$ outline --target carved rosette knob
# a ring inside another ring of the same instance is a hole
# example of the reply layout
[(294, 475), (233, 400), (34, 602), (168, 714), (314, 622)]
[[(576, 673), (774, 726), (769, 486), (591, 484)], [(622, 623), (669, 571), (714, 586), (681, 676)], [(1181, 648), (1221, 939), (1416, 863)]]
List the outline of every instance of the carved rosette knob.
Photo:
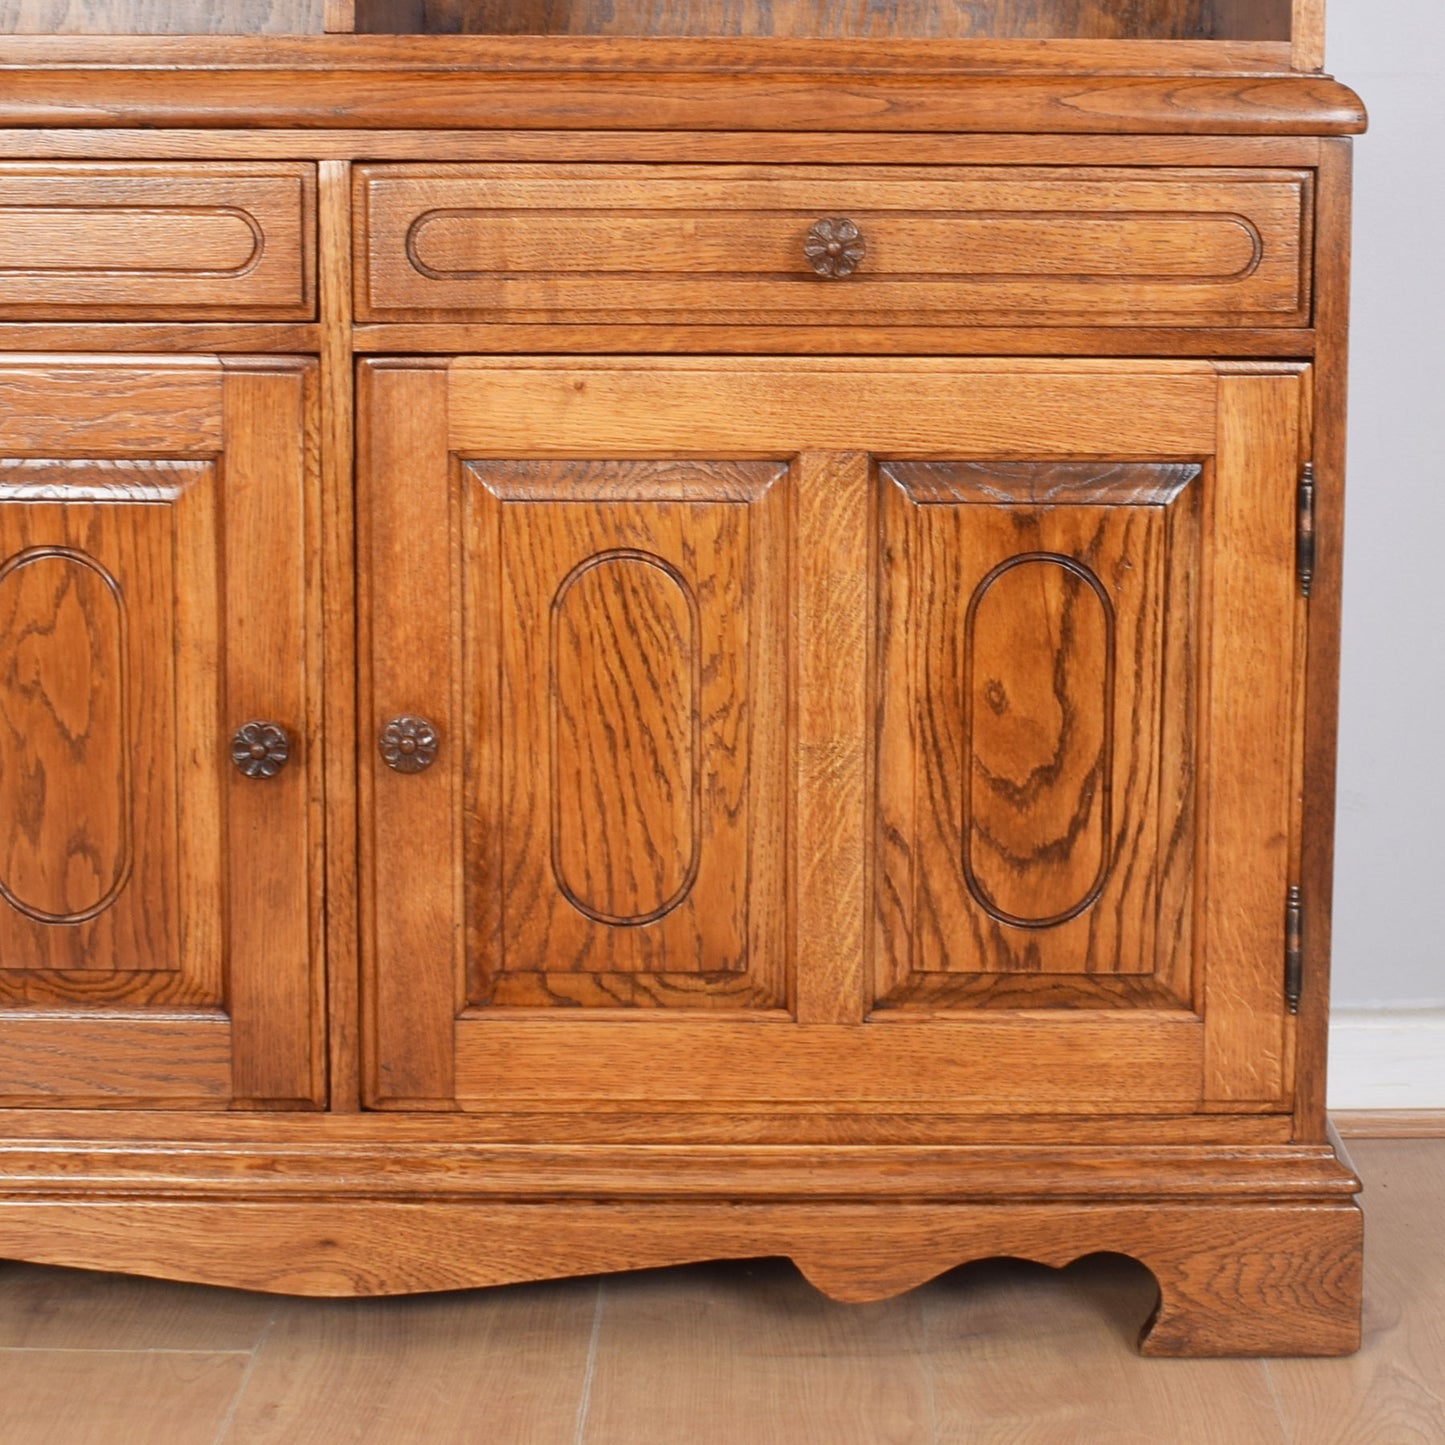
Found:
[(426, 718), (414, 715), (402, 715), (388, 721), (381, 730), (379, 741), (381, 756), (388, 767), (400, 773), (409, 774), (421, 772), (431, 765), (436, 757), (439, 741), (438, 733), (434, 725)]
[(242, 774), (251, 779), (268, 779), (279, 773), (290, 758), (290, 739), (285, 729), (278, 724), (254, 719), (242, 725), (233, 736), (231, 743), (231, 760)]
[(866, 243), (859, 227), (847, 217), (822, 218), (811, 227), (804, 246), (805, 256), (815, 272), (826, 279), (842, 279), (856, 271), (866, 255)]

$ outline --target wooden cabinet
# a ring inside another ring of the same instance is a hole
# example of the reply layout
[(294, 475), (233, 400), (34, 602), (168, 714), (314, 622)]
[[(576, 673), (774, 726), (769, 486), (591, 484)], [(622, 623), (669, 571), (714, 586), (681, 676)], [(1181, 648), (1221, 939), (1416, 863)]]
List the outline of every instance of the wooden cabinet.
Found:
[[(837, 1299), (879, 1299), (988, 1254), (1062, 1263), (1101, 1249), (1138, 1257), (1161, 1287), (1141, 1345), (1152, 1354), (1347, 1353), (1360, 1335), (1360, 1187), (1324, 1116), (1350, 136), (1364, 125), (1356, 97), (1319, 72), (1319, 5), (1011, 0), (988, 4), (308, 4), (219, 6), (205, 22), (273, 38), (8, 38), (0, 50), (0, 1072), (0, 1255), (319, 1295), (422, 1291), (710, 1258), (784, 1254)], [(172, 25), (146, 2), (99, 12)]]

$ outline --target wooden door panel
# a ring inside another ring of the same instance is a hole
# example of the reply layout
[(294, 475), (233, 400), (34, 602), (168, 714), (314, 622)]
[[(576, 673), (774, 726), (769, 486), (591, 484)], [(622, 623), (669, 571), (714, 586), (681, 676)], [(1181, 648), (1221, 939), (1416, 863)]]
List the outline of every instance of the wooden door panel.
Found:
[[(0, 381), (13, 399), (0, 469), (0, 1075), (6, 1103), (214, 1105), (217, 1101), (306, 1102), (319, 1098), (319, 977), (313, 965), (314, 774), (308, 741), (316, 631), (309, 621), (310, 369), (303, 363), (40, 362), (0, 366)], [(254, 717), (280, 720), (291, 734), (293, 759), (277, 778), (245, 779), (230, 763), (231, 730)], [(88, 378), (101, 396), (126, 399), (107, 436), (99, 415), (66, 456), (51, 420)]]
[[(399, 777), (375, 754), (363, 772), (375, 819), (365, 843), (367, 1101), (373, 1106), (511, 1113), (514, 1134), (573, 1110), (605, 1134), (608, 1111), (672, 1105), (728, 1123), (730, 1101), (751, 1109), (833, 1103), (1061, 1112), (1281, 1108), (1289, 1079), (1281, 933), (1290, 844), (1294, 690), (1300, 618), (1289, 559), (1306, 382), (1298, 366), (1240, 373), (1197, 363), (525, 360), (369, 362), (362, 367), (363, 629), (373, 726), (412, 708), (437, 722), (443, 746), (430, 770)], [(1239, 599), (1210, 618), (1221, 585)]]
[[(91, 972), (176, 971), (179, 965), (178, 873), (181, 850), (175, 772), (162, 761), (176, 757), (176, 716), (169, 641), (176, 627), (176, 531), (186, 532), (191, 487), (213, 484), (212, 466), (204, 461), (109, 464), (9, 462), (0, 466), (0, 499), (41, 492), (53, 499), (0, 508), (0, 634), (8, 640), (0, 683), (0, 858), (0, 971), (23, 976), (55, 970)], [(125, 505), (135, 496), (155, 498), (149, 505)], [(196, 1001), (215, 1002), (213, 989)]]
[(783, 1006), (777, 875), (783, 816), (783, 690), (785, 674), (784, 465), (766, 462), (521, 462), (469, 460), (462, 466), (467, 737), (476, 749), (466, 786), (470, 1002), (474, 1005), (526, 1004)]
[(1190, 868), (1191, 794), (1165, 766), (1189, 755), (1194, 739), (1191, 669), (1167, 663), (1192, 657), (1197, 631), (1200, 465), (1172, 463), (883, 463), (882, 467), (879, 776), (880, 899), (900, 901), (879, 911), (880, 1005), (1190, 1005), (1191, 959), (1180, 946), (1186, 920), (1173, 908), (1161, 920), (1159, 903), (1171, 871)]

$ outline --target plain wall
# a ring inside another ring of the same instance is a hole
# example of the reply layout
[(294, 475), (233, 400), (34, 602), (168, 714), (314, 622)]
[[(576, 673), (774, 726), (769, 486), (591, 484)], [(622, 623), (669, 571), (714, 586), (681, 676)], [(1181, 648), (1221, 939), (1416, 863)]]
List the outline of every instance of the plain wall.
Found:
[(1371, 131), (1355, 143), (1356, 192), (1334, 967), (1335, 1007), (1445, 1007), (1445, 97), (1439, 69), (1445, 61), (1445, 4), (1440, 0), (1328, 0), (1327, 69), (1360, 92), (1371, 114)]

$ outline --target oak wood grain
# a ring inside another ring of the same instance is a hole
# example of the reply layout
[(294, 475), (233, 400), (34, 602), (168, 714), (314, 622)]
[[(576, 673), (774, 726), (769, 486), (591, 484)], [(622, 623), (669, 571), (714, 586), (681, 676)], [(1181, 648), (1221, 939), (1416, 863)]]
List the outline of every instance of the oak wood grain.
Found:
[[(534, 129), (682, 128), (700, 131), (737, 129), (740, 114), (759, 130), (914, 131), (1061, 134), (1348, 135), (1364, 130), (1364, 110), (1352, 91), (1325, 77), (1112, 74), (1096, 80), (1060, 75), (971, 76), (965, 81), (928, 74), (855, 71), (832, 78), (751, 70), (730, 75), (705, 69), (659, 75), (640, 85), (623, 56), (624, 42), (602, 42), (610, 70), (592, 74), (583, 87), (568, 73), (561, 41), (537, 60), (539, 72), (495, 74), (429, 70), (418, 55), (411, 70), (367, 69), (359, 49), (342, 58), (318, 51), (312, 65), (335, 59), (350, 68), (216, 69), (220, 56), (206, 56), (206, 68), (119, 68), (113, 55), (68, 67), (7, 70), (0, 126), (134, 126), (235, 128), (262, 114), (277, 128), (470, 130), (482, 125)], [(504, 36), (488, 44), (492, 62), (505, 66), (509, 57)]]
[(868, 620), (872, 610), (874, 467), (866, 453), (804, 454), (798, 459), (794, 608), (795, 684), (792, 886), (796, 1018), (803, 1024), (860, 1022), (866, 1008), (868, 954), (867, 903), (870, 876), (868, 686), (871, 665)]
[(1200, 696), (1205, 715), (1199, 845), (1206, 871), (1194, 921), (1205, 966), (1201, 981), (1208, 1042), (1206, 1098), (1277, 1100), (1291, 1082), (1284, 1075), (1285, 1019), (1283, 1008), (1284, 902), (1289, 881), (1292, 763), (1297, 615), (1293, 492), (1298, 476), (1304, 376), (1225, 376), (1221, 382), (1220, 437), (1203, 588), (1209, 629), (1207, 672)]
[(405, 1205), (388, 1202), (319, 1203), (281, 1213), (275, 1206), (184, 1202), (98, 1205), (15, 1202), (0, 1206), (0, 1247), (45, 1261), (98, 1268), (120, 1259), (151, 1274), (314, 1295), (416, 1292), (714, 1258), (788, 1254), (812, 1283), (834, 1298), (855, 1302), (886, 1299), (936, 1276), (951, 1263), (1003, 1254), (1058, 1266), (1098, 1250), (1128, 1253), (1149, 1267), (1160, 1284), (1161, 1306), (1145, 1328), (1141, 1348), (1155, 1355), (1344, 1355), (1358, 1346), (1360, 1214), (1352, 1203), (1299, 1202), (954, 1205), (746, 1204), (589, 1204)]
[(229, 899), (229, 1009), (233, 1022), (233, 1085), (237, 1102), (282, 1100), (315, 1105), (325, 1097), (324, 990), (320, 931), (321, 760), (318, 754), (320, 653), (319, 580), (314, 562), (318, 538), (318, 380), (314, 363), (266, 359), (258, 363), (227, 361), (224, 403), (228, 442), (223, 500), (225, 657), (224, 728), (257, 717), (279, 721), (292, 736), (291, 760), (277, 777), (257, 781), (230, 769), (225, 791), (227, 895)]
[(477, 1003), (486, 1002), (504, 974), (545, 974), (539, 983), (574, 1005), (620, 1001), (692, 1004), (744, 975), (750, 1006), (784, 1002), (781, 881), (786, 467), (778, 463), (506, 463), (476, 459), (463, 464), (469, 711), (464, 772), (469, 829), (468, 909)]
[(1335, 833), (1337, 744), (1344, 526), (1347, 354), (1351, 248), (1351, 152), (1348, 146), (1329, 145), (1322, 158), (1316, 249), (1320, 273), (1318, 316), (1321, 344), (1314, 372), (1313, 434), (1308, 440), (1316, 477), (1316, 569), (1308, 607), (1308, 669), (1305, 684), (1304, 786), (1300, 852), (1302, 897), (1308, 897), (1304, 918), (1302, 991), (1297, 1029), (1296, 1123), (1302, 1139), (1325, 1138), (1325, 1108), (1334, 880), (1333, 839)]
[(144, 365), (120, 360), (45, 356), (0, 358), (0, 445), (7, 453), (56, 458), (212, 457), (222, 449), (220, 363), (185, 359), (148, 359)]
[(906, 1201), (1009, 1201), (1027, 1191), (1031, 1198), (1101, 1201), (1126, 1193), (1147, 1166), (1150, 1195), (1161, 1199), (1229, 1201), (1267, 1175), (1272, 1198), (1348, 1200), (1360, 1183), (1329, 1146), (1215, 1146), (1137, 1142), (1127, 1146), (1018, 1143), (1010, 1151), (983, 1144), (929, 1147), (910, 1144), (763, 1148), (743, 1143), (689, 1146), (631, 1143), (603, 1146), (401, 1141), (374, 1133), (370, 1142), (224, 1141), (76, 1142), (59, 1179), (53, 1152), (15, 1140), (0, 1145), (10, 1191), (17, 1197), (81, 1197), (104, 1184), (138, 1197), (161, 1188), (176, 1197), (295, 1201), (324, 1195), (331, 1180), (368, 1181), (367, 1197), (424, 1203), (442, 1196), (480, 1201), (515, 1198), (653, 1200), (685, 1198), (796, 1200), (799, 1196)]
[(1109, 998), (1097, 975), (1152, 975), (1150, 993), (1117, 989), (1115, 1000), (1178, 1007), (1188, 1001), (1192, 964), (1176, 933), (1177, 909), (1159, 909), (1167, 878), (1192, 871), (1189, 853), (1173, 843), (1186, 830), (1191, 790), (1166, 787), (1163, 756), (1192, 754), (1190, 693), (1165, 665), (1171, 651), (1190, 657), (1198, 624), (1191, 580), (1197, 554), (1198, 466), (1163, 465), (899, 463), (884, 464), (885, 598), (879, 620), (883, 665), (880, 723), (880, 990), (888, 1003), (985, 1002), (989, 989), (937, 991), (921, 974), (999, 974), (1000, 1004), (1059, 1003), (1071, 995), (1069, 975), (1091, 975), (1076, 1002), (1100, 1004)]
[(0, 40), (0, 55), (24, 66), (167, 63), (178, 68), (261, 71), (350, 65), (372, 70), (416, 72), (418, 65), (441, 70), (522, 71), (572, 70), (656, 72), (694, 69), (783, 73), (856, 70), (916, 70), (922, 73), (1144, 75), (1210, 74), (1291, 76), (1289, 45), (1252, 42), (1131, 41), (1126, 44), (1070, 39), (869, 40), (728, 36), (710, 38), (653, 36), (641, 44), (620, 37), (448, 35), (444, 41), (409, 34), (366, 34), (338, 38), (309, 36), (243, 37), (17, 35)]
[[(252, 364), (153, 359), (124, 362), (9, 359), (4, 366), (13, 447), (21, 452), (57, 439), (68, 414), (80, 423), (65, 439), (78, 458), (0, 460), (0, 525), (3, 529), (5, 718), (26, 733), (4, 773), (15, 826), (3, 852), (7, 896), (0, 921), (4, 999), (31, 1011), (4, 1017), (5, 1096), (15, 1102), (134, 1104), (164, 1098), (173, 1108), (229, 1095), (232, 1046), (243, 1098), (273, 1102), (316, 1097), (317, 1073), (283, 1045), (299, 1035), (314, 1055), (319, 1018), (313, 834), (318, 797), (304, 761), (268, 792), (243, 791), (224, 805), (235, 703), (266, 717), (289, 670), (295, 707), (279, 710), (300, 741), (312, 730), (306, 690), (318, 671), (308, 538), (315, 418), (305, 362)], [(269, 535), (290, 504), (296, 524)], [(176, 460), (186, 452), (213, 452), (212, 459)]]
[(462, 357), (451, 366), (451, 444), (456, 450), (498, 456), (709, 456), (776, 456), (779, 445), (801, 450), (866, 451), (901, 459), (980, 454), (1006, 459), (1130, 454), (1185, 458), (1210, 453), (1215, 443), (1215, 388), (1212, 368), (1185, 362), (1134, 366), (1094, 361), (1050, 362), (692, 359), (609, 358), (597, 361), (536, 358), (472, 362)]
[(10, 161), (0, 166), (0, 314), (7, 319), (63, 318), (93, 320), (128, 318), (214, 319), (226, 316), (305, 320), (315, 316), (315, 167), (295, 162), (159, 164), (97, 162), (62, 166)]
[[(1309, 198), (1305, 174), (1140, 171), (787, 169), (616, 167), (358, 167), (358, 317), (363, 320), (581, 321), (680, 323), (916, 324), (933, 317), (979, 325), (1298, 325), (1307, 319), (1308, 285), (1300, 250), (1302, 215)], [(846, 282), (821, 283), (803, 255), (809, 225), (831, 215), (847, 215), (867, 239), (867, 255)]]
[[(452, 1020), (462, 998), (463, 952), (457, 922), (463, 881), (461, 823), (456, 806), (464, 748), (455, 650), (460, 644), (460, 597), (453, 594), (454, 492), (447, 441), (448, 391), (446, 371), (439, 366), (369, 363), (360, 369), (358, 387), (358, 556), (361, 676), (358, 691), (359, 808), (369, 823), (362, 831), (362, 915), (364, 1098), (369, 1102), (448, 1103), (453, 1096)], [(426, 772), (406, 776), (385, 768), (377, 751), (377, 735), (388, 719), (401, 714), (424, 715), (439, 730), (439, 760)]]
[(801, 164), (844, 162), (863, 165), (891, 164), (1182, 165), (1315, 167), (1319, 162), (1321, 139), (1304, 136), (1239, 136), (1227, 137), (1074, 135), (1068, 136), (907, 134), (830, 132), (760, 133), (732, 130), (698, 133), (649, 130), (605, 131), (353, 131), (346, 129), (300, 133), (279, 129), (126, 131), (67, 128), (0, 129), (0, 143), (39, 158), (70, 159), (179, 157), (349, 159), (363, 150), (370, 159), (428, 162), (671, 162)]
[(843, 5), (816, 0), (694, 0), (662, 5), (653, 0), (616, 0), (604, 6), (583, 0), (419, 0), (401, 13), (395, 3), (358, 0), (357, 28), (380, 31), (398, 25), (429, 33), (721, 36), (730, 35), (812, 38), (1075, 38), (1141, 40), (1160, 39), (1289, 39), (1289, 0), (1253, 0), (1257, 15), (1219, 0), (1137, 0), (1125, 7), (1102, 0), (990, 0), (961, 7), (934, 0), (888, 0), (883, 4), (851, 0)]
[(357, 787), (357, 606), (355, 484), (355, 383), (351, 336), (350, 164), (325, 159), (318, 164), (318, 287), (322, 331), (320, 353), (322, 624), (325, 689), (321, 726), (325, 780), (325, 936), (329, 1109), (346, 1113), (361, 1107), (360, 991)]

